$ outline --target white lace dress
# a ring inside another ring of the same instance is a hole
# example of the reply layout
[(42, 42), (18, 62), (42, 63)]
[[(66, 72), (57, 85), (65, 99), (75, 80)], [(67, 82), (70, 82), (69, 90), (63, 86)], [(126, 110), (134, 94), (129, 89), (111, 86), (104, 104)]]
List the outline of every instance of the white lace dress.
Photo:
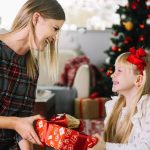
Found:
[[(120, 144), (106, 142), (106, 150), (150, 150), (150, 95), (144, 95), (138, 103), (137, 106), (137, 112), (132, 118), (133, 127), (127, 144)], [(118, 96), (116, 96), (111, 98), (113, 99), (105, 103), (106, 111), (106, 117), (104, 123), (105, 123), (105, 125), (109, 118), (115, 103), (118, 99)], [(124, 106), (120, 115), (120, 120), (121, 120), (125, 117), (127, 110), (126, 106), (125, 108)]]

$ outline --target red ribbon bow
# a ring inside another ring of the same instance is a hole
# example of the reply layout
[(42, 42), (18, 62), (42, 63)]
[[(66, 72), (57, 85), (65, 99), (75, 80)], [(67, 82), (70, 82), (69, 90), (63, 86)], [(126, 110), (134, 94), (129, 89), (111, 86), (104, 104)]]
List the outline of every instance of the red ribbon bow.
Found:
[(137, 66), (137, 67), (140, 72), (140, 74), (144, 75), (143, 74), (143, 72), (145, 65), (146, 67), (146, 62), (141, 58), (147, 55), (147, 54), (144, 50), (143, 48), (138, 48), (136, 51), (135, 47), (131, 47), (129, 50), (131, 54), (128, 56), (127, 61), (128, 61), (133, 64)]

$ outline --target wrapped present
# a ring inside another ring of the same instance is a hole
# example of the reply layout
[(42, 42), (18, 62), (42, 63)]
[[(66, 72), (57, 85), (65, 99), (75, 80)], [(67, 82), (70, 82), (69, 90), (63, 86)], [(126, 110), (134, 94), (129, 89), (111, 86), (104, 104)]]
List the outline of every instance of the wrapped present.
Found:
[[(53, 118), (51, 121), (47, 121), (43, 119), (39, 120), (37, 120), (36, 125), (36, 129), (37, 133), (43, 144), (56, 149), (61, 150), (87, 150), (88, 147), (92, 147), (97, 143), (98, 139), (89, 135), (88, 135), (81, 133), (78, 131), (67, 128), (66, 126), (68, 126), (67, 120), (65, 119), (64, 115), (62, 119), (58, 118), (58, 121), (57, 118)], [(57, 124), (61, 124), (61, 126), (59, 125)], [(80, 126), (76, 127), (79, 128), (79, 127)]]
[(91, 119), (93, 120), (88, 119), (84, 119), (82, 120), (83, 126), (83, 132), (89, 135), (92, 135), (97, 133), (98, 134), (101, 136), (103, 136), (104, 130), (104, 121), (102, 120), (95, 120)]
[(77, 118), (86, 119), (95, 119), (104, 118), (105, 116), (105, 102), (109, 100), (108, 98), (99, 97), (93, 98), (95, 97), (90, 97), (88, 98), (79, 98), (75, 99), (75, 115)]

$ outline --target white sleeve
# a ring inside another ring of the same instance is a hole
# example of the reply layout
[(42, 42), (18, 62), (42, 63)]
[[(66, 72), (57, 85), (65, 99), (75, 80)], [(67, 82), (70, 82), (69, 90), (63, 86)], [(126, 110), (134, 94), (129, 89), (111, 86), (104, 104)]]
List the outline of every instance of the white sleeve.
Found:
[(105, 104), (106, 116), (104, 120), (104, 122), (105, 126), (111, 114), (115, 104), (118, 99), (118, 96), (114, 96), (110, 98), (112, 98), (112, 100), (107, 101)]
[(122, 144), (112, 143), (106, 142), (106, 150), (150, 150), (150, 104), (148, 104), (146, 108), (146, 112), (145, 116), (143, 116), (142, 120), (144, 117), (144, 121), (140, 121), (143, 123), (142, 131), (140, 135), (139, 134), (139, 139), (140, 140), (137, 140), (141, 142), (136, 142), (136, 139), (134, 139), (135, 142), (134, 143)]
[(131, 144), (132, 143), (126, 144), (122, 144), (108, 143), (107, 141), (106, 146), (106, 150), (150, 150), (150, 143), (145, 143), (141, 141), (141, 143)]

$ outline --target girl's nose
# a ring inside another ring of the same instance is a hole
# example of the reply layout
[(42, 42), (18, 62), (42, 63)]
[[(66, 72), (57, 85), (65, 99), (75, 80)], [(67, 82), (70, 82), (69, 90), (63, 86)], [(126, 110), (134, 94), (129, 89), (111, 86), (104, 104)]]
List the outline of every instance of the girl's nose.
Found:
[(112, 73), (110, 77), (113, 78), (114, 77), (114, 73)]

